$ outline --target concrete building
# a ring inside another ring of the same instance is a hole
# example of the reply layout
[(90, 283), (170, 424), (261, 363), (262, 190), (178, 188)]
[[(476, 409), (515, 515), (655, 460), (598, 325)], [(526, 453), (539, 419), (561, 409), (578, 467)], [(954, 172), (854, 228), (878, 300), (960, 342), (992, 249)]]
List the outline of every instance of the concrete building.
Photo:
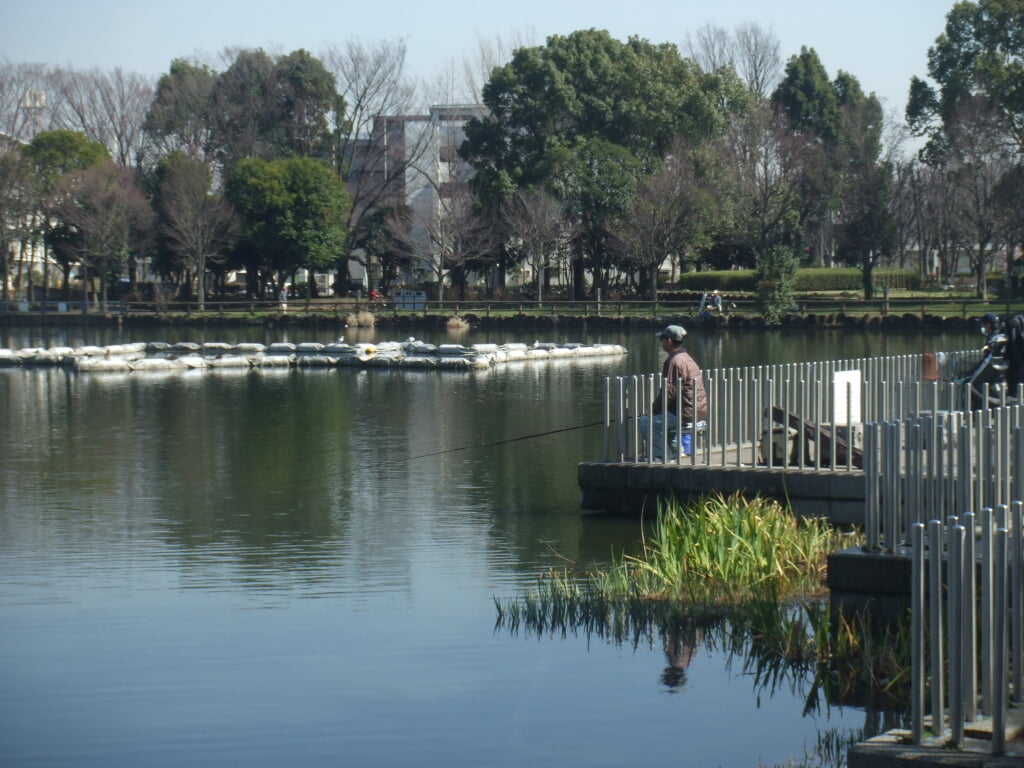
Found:
[[(433, 105), (426, 114), (379, 116), (374, 123), (373, 133), (358, 151), (361, 155), (352, 164), (354, 172), (360, 174), (363, 194), (354, 194), (355, 205), (371, 199), (376, 206), (406, 206), (410, 214), (405, 241), (415, 255), (412, 265), (402, 274), (392, 277), (410, 286), (435, 281), (444, 273), (440, 262), (445, 245), (445, 217), (451, 215), (452, 201), (465, 193), (472, 170), (457, 154), (464, 137), (464, 126), (472, 118), (486, 116), (487, 110), (483, 105)], [(379, 261), (370, 253), (367, 258), (370, 282), (382, 280)]]

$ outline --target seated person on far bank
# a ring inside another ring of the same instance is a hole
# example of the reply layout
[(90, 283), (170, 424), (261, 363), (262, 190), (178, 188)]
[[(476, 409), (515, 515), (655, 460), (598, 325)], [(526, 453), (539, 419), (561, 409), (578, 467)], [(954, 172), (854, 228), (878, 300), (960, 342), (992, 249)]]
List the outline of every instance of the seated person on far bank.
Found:
[(711, 310), (719, 313), (723, 313), (723, 298), (719, 290), (717, 289), (713, 291), (710, 302)]
[[(682, 326), (670, 325), (657, 334), (667, 355), (662, 370), (663, 389), (652, 403), (650, 414), (641, 417), (639, 423), (641, 438), (646, 441), (649, 423), (653, 431), (652, 445), (648, 447), (648, 456), (655, 461), (663, 460), (662, 447), (666, 440), (672, 457), (682, 445), (682, 455), (689, 455), (692, 451), (692, 431), (695, 421), (699, 428), (706, 426), (707, 412), (707, 399), (700, 367), (681, 345), (686, 332)], [(663, 438), (663, 430), (667, 430), (667, 438)], [(679, 434), (681, 425), (683, 434)], [(681, 398), (676, 394), (681, 391)]]

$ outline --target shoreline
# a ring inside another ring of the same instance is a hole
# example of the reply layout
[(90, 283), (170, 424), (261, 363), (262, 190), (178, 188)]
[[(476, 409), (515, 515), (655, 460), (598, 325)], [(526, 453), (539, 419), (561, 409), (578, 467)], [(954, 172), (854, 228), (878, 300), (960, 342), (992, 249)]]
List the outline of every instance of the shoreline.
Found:
[(843, 329), (914, 330), (924, 328), (954, 330), (974, 329), (975, 319), (915, 313), (862, 315), (801, 313), (788, 316), (779, 326), (766, 326), (759, 316), (735, 314), (702, 320), (692, 315), (665, 313), (650, 317), (631, 315), (602, 316), (596, 315), (527, 315), (483, 316), (472, 313), (374, 313), (372, 324), (357, 325), (348, 323), (349, 317), (335, 314), (293, 311), (244, 316), (228, 315), (218, 312), (194, 313), (162, 313), (158, 314), (5, 312), (0, 314), (0, 326), (18, 326), (173, 327), (211, 327), (336, 328), (357, 327), (442, 329), (453, 318), (460, 318), (472, 328), (488, 329), (519, 328), (656, 328), (679, 321), (689, 328), (725, 329)]

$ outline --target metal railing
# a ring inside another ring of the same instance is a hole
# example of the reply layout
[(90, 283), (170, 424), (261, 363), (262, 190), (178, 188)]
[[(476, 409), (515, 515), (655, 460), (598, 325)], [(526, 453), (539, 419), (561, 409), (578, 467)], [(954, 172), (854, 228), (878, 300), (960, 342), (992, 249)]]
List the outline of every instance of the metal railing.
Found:
[(946, 746), (963, 746), (966, 723), (974, 723), (981, 714), (991, 718), (991, 754), (1004, 754), (1009, 701), (1021, 702), (1024, 660), (1024, 503), (1015, 502), (926, 523), (912, 525), (911, 666), (911, 739), (918, 746), (925, 741), (926, 709), (930, 714), (931, 737)]
[[(1024, 411), (1019, 390), (1014, 405), (1000, 389), (1001, 405), (969, 411), (970, 396), (964, 385), (951, 380), (978, 356), (976, 352), (964, 352), (705, 371), (703, 382), (709, 398), (709, 420), (703, 429), (690, 425), (696, 450), (688, 457), (667, 451), (669, 439), (661, 434), (664, 464), (806, 467), (843, 471), (864, 470), (867, 549), (911, 556), (911, 640), (912, 741), (924, 744), (927, 710), (933, 740), (945, 746), (963, 745), (966, 727), (983, 715), (991, 719), (991, 753), (1005, 753), (1008, 701), (1024, 702), (1024, 469)], [(606, 380), (605, 460), (648, 462), (654, 429), (642, 434), (638, 425), (663, 382), (654, 374)], [(796, 441), (776, 454), (774, 435), (781, 429)], [(991, 393), (983, 387), (980, 402), (992, 403)]]
[[(236, 295), (208, 294), (200, 311), (198, 301), (161, 298), (150, 300), (110, 296), (105, 305), (92, 295), (84, 303), (81, 296), (49, 300), (14, 298), (0, 304), (0, 312), (74, 312), (147, 315), (170, 313), (209, 314), (249, 312), (286, 312), (292, 314), (330, 315), (356, 311), (369, 311), (380, 314), (475, 314), (481, 316), (514, 314), (541, 318), (546, 316), (615, 318), (630, 317), (661, 319), (668, 317), (697, 317), (700, 313), (700, 293), (681, 296), (664, 296), (655, 301), (629, 298), (588, 298), (582, 301), (553, 295), (539, 300), (530, 298), (494, 299), (485, 298), (429, 300), (411, 306), (388, 296), (374, 302), (366, 295), (342, 297), (291, 297), (283, 304), (275, 295), (259, 299)], [(1008, 317), (1024, 310), (1019, 298), (994, 304), (992, 300), (937, 295), (924, 298), (898, 298), (873, 300), (800, 297), (790, 312), (791, 317), (814, 316), (831, 317), (832, 323), (841, 325), (843, 317), (866, 316), (916, 316), (923, 319), (933, 314), (966, 321), (987, 311), (995, 311)], [(729, 311), (726, 315), (712, 314), (718, 321), (732, 313), (747, 317), (760, 316), (760, 307), (752, 297), (735, 296), (729, 298)]]
[[(862, 467), (862, 425), (866, 422), (903, 418), (906, 414), (956, 410), (963, 402), (963, 386), (951, 383), (952, 375), (978, 356), (976, 350), (928, 355), (921, 354), (704, 370), (702, 377), (708, 400), (708, 423), (690, 427), (696, 449), (685, 458), (680, 451), (666, 451), (654, 463), (686, 463), (708, 466), (779, 466), (783, 468), (801, 468), (854, 470)], [(606, 382), (605, 425), (605, 461), (647, 462), (652, 452), (647, 449), (653, 435), (640, 435), (640, 418), (649, 414), (651, 402), (664, 385), (658, 373), (610, 378)]]
[(1008, 504), (1024, 497), (1024, 443), (1024, 409), (1019, 405), (1008, 405), (981, 410), (969, 411), (960, 410), (919, 413), (902, 419), (865, 424), (863, 458), (866, 485), (865, 532), (868, 547), (892, 553), (908, 544), (912, 526), (933, 519), (944, 519), (971, 510)]

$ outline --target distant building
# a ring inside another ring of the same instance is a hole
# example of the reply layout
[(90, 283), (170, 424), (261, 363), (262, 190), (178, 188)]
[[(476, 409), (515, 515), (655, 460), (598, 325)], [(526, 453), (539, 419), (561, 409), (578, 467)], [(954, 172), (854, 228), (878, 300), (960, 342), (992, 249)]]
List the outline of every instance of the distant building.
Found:
[[(55, 261), (48, 259), (45, 247), (41, 240), (28, 237), (32, 216), (41, 214), (26, 213), (21, 220), (15, 221), (4, 219), (0, 225), (5, 227), (3, 241), (6, 247), (7, 264), (5, 293), (12, 298), (28, 299), (27, 293), (30, 286), (41, 286), (43, 273), (49, 272), (52, 280), (60, 271)], [(28, 144), (25, 140), (0, 131), (0, 155), (4, 155)]]
[[(372, 135), (360, 150), (361, 155), (353, 165), (353, 171), (362, 175), (360, 182), (379, 192), (374, 198), (379, 206), (407, 206), (412, 215), (407, 238), (418, 258), (417, 262), (401, 280), (409, 285), (432, 279), (430, 260), (433, 255), (430, 226), (440, 215), (443, 199), (465, 185), (471, 175), (471, 167), (459, 158), (458, 151), (465, 137), (464, 126), (473, 117), (481, 118), (488, 113), (483, 105), (433, 105), (427, 114), (379, 116), (375, 119)], [(370, 280), (380, 279), (379, 268), (372, 253), (369, 257)]]

